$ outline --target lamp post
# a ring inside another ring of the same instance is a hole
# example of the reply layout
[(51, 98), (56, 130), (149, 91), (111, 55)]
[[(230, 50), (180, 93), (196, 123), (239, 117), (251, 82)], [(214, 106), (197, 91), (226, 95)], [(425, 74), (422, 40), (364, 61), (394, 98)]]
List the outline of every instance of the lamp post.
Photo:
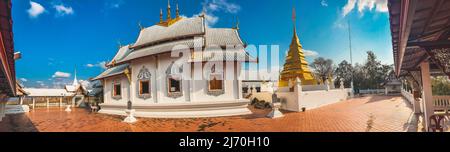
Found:
[(126, 68), (124, 72), (127, 77), (129, 82), (128, 89), (127, 91), (128, 95), (127, 109), (125, 111), (127, 116), (124, 120), (125, 123), (133, 123), (137, 122), (137, 120), (134, 116), (135, 111), (136, 110), (132, 109), (132, 104), (130, 96), (131, 96), (130, 92), (131, 86), (131, 72), (129, 68)]

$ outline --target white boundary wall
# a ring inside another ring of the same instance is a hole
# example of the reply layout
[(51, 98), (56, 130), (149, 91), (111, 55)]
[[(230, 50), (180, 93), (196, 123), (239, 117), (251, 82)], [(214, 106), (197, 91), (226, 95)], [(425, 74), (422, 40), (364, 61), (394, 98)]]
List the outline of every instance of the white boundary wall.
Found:
[(347, 100), (350, 95), (351, 89), (344, 89), (342, 84), (339, 89), (335, 89), (311, 91), (303, 91), (300, 80), (297, 80), (297, 84), (294, 87), (294, 92), (284, 91), (289, 89), (284, 88), (279, 90), (284, 90), (277, 92), (278, 99), (280, 97), (282, 104), (281, 109), (291, 111), (295, 111), (297, 112), (302, 111), (302, 107), (308, 110), (335, 103)]

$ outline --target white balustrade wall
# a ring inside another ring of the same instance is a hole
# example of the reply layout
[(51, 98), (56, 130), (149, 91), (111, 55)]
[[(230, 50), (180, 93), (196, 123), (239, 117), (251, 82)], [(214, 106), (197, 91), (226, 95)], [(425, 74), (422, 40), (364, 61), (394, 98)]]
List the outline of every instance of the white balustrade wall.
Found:
[(346, 100), (350, 97), (351, 89), (347, 89), (342, 87), (337, 89), (332, 89), (332, 87), (328, 87), (326, 86), (319, 90), (313, 90), (321, 88), (320, 86), (311, 90), (315, 91), (304, 91), (312, 89), (311, 87), (304, 89), (305, 86), (301, 85), (299, 81), (294, 87), (294, 91), (291, 91), (287, 88), (279, 88), (277, 95), (280, 99), (282, 104), (281, 109), (292, 111), (303, 111), (303, 107), (305, 110), (309, 110), (331, 104)]
[(412, 104), (414, 104), (414, 100), (415, 102), (413, 94), (407, 91), (402, 89), (401, 93), (403, 96), (404, 97)]
[(450, 107), (450, 96), (433, 96), (433, 101), (435, 112), (436, 110), (443, 111), (448, 110)]
[(363, 90), (359, 90), (359, 93), (362, 94), (378, 94), (385, 93), (385, 89), (365, 89)]

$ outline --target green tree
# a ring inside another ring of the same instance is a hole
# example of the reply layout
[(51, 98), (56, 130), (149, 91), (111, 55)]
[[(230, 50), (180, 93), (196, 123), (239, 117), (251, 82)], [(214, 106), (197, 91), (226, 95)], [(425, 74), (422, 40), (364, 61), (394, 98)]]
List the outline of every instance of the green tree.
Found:
[(314, 74), (316, 78), (317, 79), (322, 82), (325, 82), (329, 77), (333, 75), (334, 70), (333, 61), (330, 59), (326, 59), (322, 57), (321, 57), (314, 59), (314, 61), (311, 65), (311, 66), (314, 70)]
[(439, 76), (437, 77), (432, 78), (432, 89), (433, 95), (450, 95), (450, 81), (447, 77)]
[(343, 79), (344, 81), (344, 85), (347, 89), (348, 88), (351, 86), (351, 82), (353, 73), (353, 69), (352, 65), (345, 60), (338, 64), (338, 65), (334, 73), (335, 73), (336, 79), (335, 78), (335, 83), (334, 85), (338, 87), (340, 86), (340, 80)]
[(372, 51), (368, 51), (367, 54), (368, 55), (367, 58), (366, 62), (364, 65), (363, 69), (362, 69), (366, 77), (367, 84), (365, 85), (366, 89), (369, 88), (379, 88), (379, 83), (382, 83), (380, 82), (379, 82), (381, 67), (382, 66), (380, 61), (378, 61), (376, 56)]

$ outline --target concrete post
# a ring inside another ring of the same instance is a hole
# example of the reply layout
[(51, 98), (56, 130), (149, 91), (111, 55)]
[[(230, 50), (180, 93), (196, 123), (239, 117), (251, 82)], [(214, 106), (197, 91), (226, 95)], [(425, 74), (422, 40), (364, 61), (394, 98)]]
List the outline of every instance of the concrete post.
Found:
[(345, 89), (344, 83), (344, 79), (342, 77), (340, 80), (340, 88), (341, 90)]
[(4, 115), (4, 110), (3, 105), (5, 105), (1, 102), (3, 101), (0, 101), (0, 122), (1, 122)]
[(329, 79), (325, 80), (325, 83), (326, 91), (329, 91), (330, 89), (330, 85), (328, 80)]
[(425, 61), (420, 64), (422, 80), (422, 85), (423, 91), (422, 93), (423, 97), (424, 117), (426, 123), (425, 124), (426, 130), (429, 131), (430, 120), (429, 119), (434, 113), (433, 100), (431, 82), (431, 77), (430, 73), (429, 62), (427, 61)]
[(47, 96), (46, 101), (46, 105), (48, 109), (49, 107), (49, 98)]
[(297, 77), (296, 79), (296, 83), (294, 87), (294, 92), (300, 94), (302, 91), (302, 84), (301, 79)]
[(35, 99), (36, 98), (32, 97), (32, 107), (34, 111), (36, 103), (35, 100)]
[(24, 97), (22, 96), (20, 96), (19, 99), (20, 102), (19, 103), (20, 105), (24, 105), (23, 104)]
[(350, 95), (352, 99), (354, 96), (354, 85), (352, 80), (351, 85), (351, 92)]
[(385, 85), (385, 95), (388, 95), (388, 89)]
[(60, 97), (59, 102), (59, 107), (62, 107), (62, 97)]

